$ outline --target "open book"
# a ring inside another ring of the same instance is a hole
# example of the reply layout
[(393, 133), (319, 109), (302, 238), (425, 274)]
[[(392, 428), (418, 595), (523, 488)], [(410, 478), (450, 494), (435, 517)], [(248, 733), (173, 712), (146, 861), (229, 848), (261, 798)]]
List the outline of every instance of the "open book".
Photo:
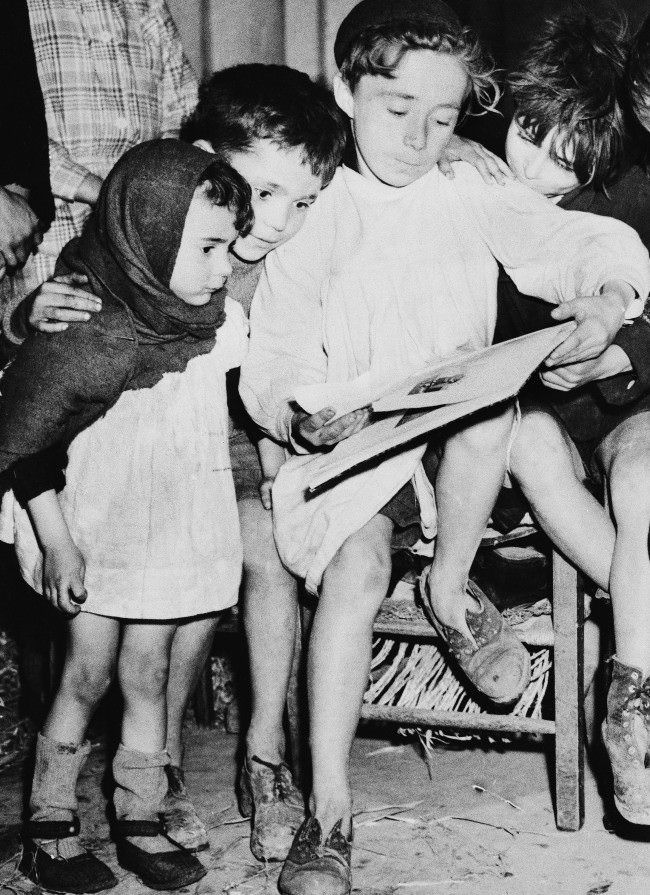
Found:
[(564, 323), (480, 350), (456, 356), (409, 375), (396, 383), (389, 384), (385, 375), (371, 377), (369, 373), (352, 382), (338, 385), (325, 384), (306, 387), (296, 392), (295, 399), (306, 412), (314, 413), (326, 406), (334, 407), (338, 416), (360, 407), (371, 405), (373, 414), (367, 427), (340, 443), (330, 452), (314, 459), (309, 488), (314, 490), (354, 468), (448, 424), (484, 408), (514, 397), (537, 368), (574, 328), (574, 323)]

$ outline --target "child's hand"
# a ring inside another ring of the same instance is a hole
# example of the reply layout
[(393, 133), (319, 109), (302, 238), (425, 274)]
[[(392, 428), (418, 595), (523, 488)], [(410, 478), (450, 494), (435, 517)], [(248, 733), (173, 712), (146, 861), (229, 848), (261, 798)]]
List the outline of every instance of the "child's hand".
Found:
[(43, 578), (44, 595), (53, 606), (65, 614), (72, 617), (78, 614), (82, 603), (87, 599), (87, 592), (84, 585), (85, 563), (82, 554), (70, 538), (66, 543), (44, 549)]
[(465, 161), (476, 169), (486, 183), (491, 184), (497, 183), (503, 185), (507, 180), (511, 180), (515, 177), (506, 163), (479, 143), (454, 134), (448, 144), (438, 164), (439, 169), (444, 176), (453, 179), (455, 175), (453, 170), (452, 163), (458, 161)]
[(101, 310), (101, 299), (82, 288), (89, 281), (83, 274), (71, 273), (43, 283), (33, 299), (29, 317), (30, 326), (42, 332), (52, 333), (67, 329), (69, 322), (88, 321), (91, 314)]
[(607, 349), (625, 321), (625, 304), (618, 292), (611, 291), (592, 296), (581, 297), (564, 302), (553, 309), (551, 316), (557, 321), (574, 319), (577, 325), (573, 332), (557, 347), (545, 361), (547, 367), (563, 366), (596, 358)]
[(265, 510), (269, 511), (272, 510), (272, 489), (274, 481), (274, 477), (264, 477), (261, 481), (259, 487), (259, 493), (261, 502)]
[(594, 359), (549, 369), (540, 373), (541, 380), (548, 387), (562, 391), (569, 391), (594, 381), (611, 377), (620, 373), (631, 371), (632, 367), (627, 354), (619, 345), (612, 344), (598, 357)]
[(325, 408), (315, 414), (309, 415), (303, 412), (295, 412), (292, 423), (292, 431), (295, 438), (313, 447), (332, 446), (356, 433), (366, 426), (369, 420), (370, 408), (362, 408), (351, 412), (339, 418), (330, 424), (327, 423), (335, 414), (335, 410), (331, 408)]

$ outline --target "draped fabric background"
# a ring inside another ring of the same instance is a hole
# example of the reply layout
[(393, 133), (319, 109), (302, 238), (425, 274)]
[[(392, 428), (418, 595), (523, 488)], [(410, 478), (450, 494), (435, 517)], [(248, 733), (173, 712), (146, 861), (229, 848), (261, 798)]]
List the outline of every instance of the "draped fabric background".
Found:
[[(183, 38), (187, 51), (198, 74), (238, 62), (285, 62), (307, 72), (312, 76), (322, 74), (330, 78), (334, 69), (332, 49), (335, 32), (341, 20), (355, 4), (357, 0), (167, 0)], [(492, 50), (499, 65), (505, 67), (512, 65), (541, 20), (547, 15), (574, 4), (575, 0), (447, 0), (465, 19), (477, 27)], [(614, 5), (626, 13), (632, 26), (636, 27), (650, 12), (650, 0), (595, 0), (585, 3), (591, 11), (600, 6)]]

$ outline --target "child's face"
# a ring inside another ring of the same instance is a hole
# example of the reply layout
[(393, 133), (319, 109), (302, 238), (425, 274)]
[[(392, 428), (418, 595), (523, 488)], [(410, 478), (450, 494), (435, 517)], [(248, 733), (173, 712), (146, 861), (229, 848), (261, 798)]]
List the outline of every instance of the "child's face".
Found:
[(532, 137), (519, 126), (516, 114), (510, 125), (506, 139), (506, 160), (518, 181), (537, 192), (550, 198), (556, 198), (571, 192), (580, 185), (578, 178), (572, 169), (572, 157), (559, 162), (550, 152), (557, 137), (556, 128), (550, 131), (539, 146), (535, 145)]
[(215, 291), (223, 287), (232, 269), (229, 259), (229, 248), (238, 235), (234, 225), (234, 215), (228, 208), (214, 205), (205, 195), (204, 188), (200, 186), (195, 192), (186, 219), (179, 249), (170, 282), (170, 290), (186, 304), (196, 306), (207, 304)]
[(335, 93), (338, 104), (351, 119), (360, 174), (395, 187), (403, 187), (419, 179), (436, 165), (453, 134), (469, 82), (463, 62), (451, 55), (424, 49), (406, 51), (392, 77), (363, 75), (353, 91), (339, 78), (335, 79)]
[(249, 150), (230, 154), (229, 162), (251, 185), (254, 222), (252, 230), (246, 237), (238, 239), (234, 247), (235, 254), (247, 261), (257, 261), (292, 237), (302, 226), (308, 209), (315, 200), (322, 186), (322, 178), (313, 174), (310, 164), (303, 160), (300, 147), (280, 147), (269, 139), (255, 140)]

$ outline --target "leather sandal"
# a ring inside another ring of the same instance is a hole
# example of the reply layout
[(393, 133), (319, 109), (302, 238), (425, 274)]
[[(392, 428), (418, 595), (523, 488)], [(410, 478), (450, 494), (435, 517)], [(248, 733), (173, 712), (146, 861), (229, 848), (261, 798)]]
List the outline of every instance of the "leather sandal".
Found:
[(196, 882), (207, 874), (207, 870), (196, 857), (187, 850), (168, 839), (171, 847), (169, 851), (155, 853), (147, 852), (129, 841), (129, 837), (148, 837), (165, 836), (161, 822), (148, 820), (122, 820), (115, 821), (113, 831), (118, 861), (123, 868), (134, 873), (144, 885), (155, 890), (168, 891), (178, 889)]
[(320, 823), (315, 817), (309, 817), (304, 821), (296, 835), (278, 880), (279, 891), (285, 895), (348, 895), (351, 891), (351, 859), (352, 835), (345, 837), (342, 832), (342, 819), (337, 822), (324, 840)]
[(69, 821), (28, 821), (23, 828), (23, 849), (18, 868), (27, 878), (48, 892), (81, 895), (85, 893), (95, 893), (115, 887), (119, 882), (108, 866), (89, 851), (67, 858), (59, 856), (53, 856), (38, 844), (35, 840), (46, 840), (55, 841), (80, 835), (80, 825), (78, 816)]
[(476, 642), (476, 646), (463, 633), (440, 622), (431, 608), (427, 570), (422, 572), (418, 581), (420, 596), (426, 615), (471, 683), (482, 693), (496, 704), (511, 704), (520, 698), (530, 681), (531, 671), (530, 654), (490, 600), (483, 594), (472, 595), (481, 605), (480, 613), (466, 612), (467, 625)]

